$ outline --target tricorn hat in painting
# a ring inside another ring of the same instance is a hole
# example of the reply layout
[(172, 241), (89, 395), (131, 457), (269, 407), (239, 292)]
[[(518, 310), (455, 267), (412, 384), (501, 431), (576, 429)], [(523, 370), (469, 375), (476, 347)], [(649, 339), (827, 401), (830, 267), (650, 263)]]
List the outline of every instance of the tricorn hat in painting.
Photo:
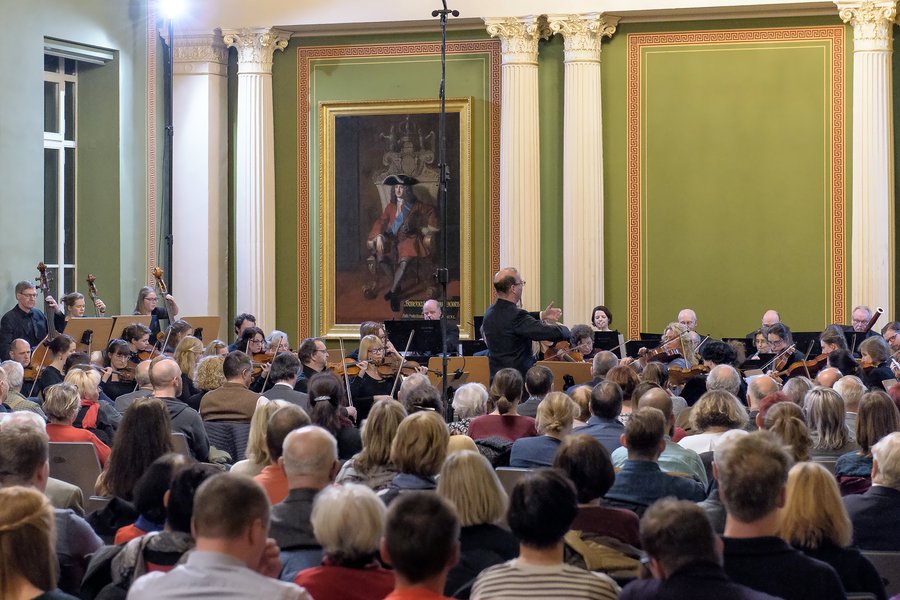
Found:
[(389, 186), (397, 185), (412, 186), (418, 183), (418, 180), (413, 177), (401, 174), (395, 175), (390, 175), (383, 181), (383, 185), (391, 185)]

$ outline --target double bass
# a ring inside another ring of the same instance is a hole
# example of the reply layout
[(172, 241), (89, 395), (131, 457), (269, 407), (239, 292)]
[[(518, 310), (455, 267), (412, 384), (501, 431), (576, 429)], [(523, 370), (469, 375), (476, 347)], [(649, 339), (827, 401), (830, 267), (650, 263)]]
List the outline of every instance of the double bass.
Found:
[(25, 371), (25, 378), (37, 381), (41, 371), (44, 367), (52, 362), (49, 348), (50, 342), (59, 335), (55, 325), (55, 312), (46, 301), (50, 293), (50, 285), (51, 277), (47, 272), (46, 264), (40, 261), (37, 267), (39, 275), (36, 279), (44, 301), (44, 314), (47, 322), (48, 332), (44, 339), (33, 350), (29, 367)]

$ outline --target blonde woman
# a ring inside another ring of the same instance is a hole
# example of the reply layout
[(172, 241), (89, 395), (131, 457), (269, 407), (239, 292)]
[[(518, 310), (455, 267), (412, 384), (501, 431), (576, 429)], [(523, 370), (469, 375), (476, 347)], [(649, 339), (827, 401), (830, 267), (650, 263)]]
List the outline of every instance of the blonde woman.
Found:
[(784, 540), (808, 556), (830, 564), (838, 574), (847, 593), (870, 593), (880, 600), (885, 600), (886, 594), (881, 578), (871, 563), (855, 548), (850, 546), (852, 538), (852, 525), (840, 496), (837, 484), (832, 474), (822, 465), (812, 462), (797, 463), (789, 472), (786, 490), (786, 502), (780, 513), (779, 534)]
[(436, 489), (437, 484), (435, 479), (446, 457), (449, 439), (449, 433), (442, 417), (434, 412), (422, 411), (408, 416), (400, 424), (391, 446), (390, 459), (398, 472), (387, 488), (379, 492), (379, 496), (388, 505), (401, 493), (409, 491), (432, 491)]
[(540, 435), (536, 437), (521, 438), (513, 444), (510, 459), (510, 467), (527, 468), (548, 467), (553, 465), (554, 459), (561, 442), (572, 430), (575, 415), (580, 411), (577, 405), (567, 394), (560, 392), (551, 392), (544, 397), (537, 410), (536, 427)]
[(787, 447), (795, 462), (801, 462), (810, 460), (810, 453), (811, 439), (800, 407), (793, 403), (794, 402), (780, 402), (771, 407), (766, 413), (764, 419), (764, 429), (771, 431), (777, 435)]
[(456, 591), (474, 578), (484, 569), (517, 557), (519, 553), (518, 541), (510, 532), (498, 525), (505, 514), (509, 500), (489, 461), (476, 451), (463, 451), (448, 456), (441, 469), (436, 492), (455, 506), (460, 523), (460, 560), (449, 572), (444, 591), (446, 595), (453, 596)]
[(199, 412), (200, 403), (203, 397), (207, 392), (217, 389), (223, 385), (226, 381), (223, 369), (224, 357), (216, 355), (217, 356), (208, 356), (201, 358), (197, 365), (194, 381), (195, 384), (200, 390), (185, 403)]
[(206, 347), (204, 353), (204, 357), (213, 356), (218, 356), (225, 357), (228, 353), (228, 344), (222, 340), (214, 339)]
[(733, 429), (743, 429), (748, 422), (748, 414), (738, 399), (732, 393), (722, 390), (713, 390), (705, 393), (692, 408), (691, 417), (692, 429), (701, 433), (684, 437), (678, 443), (681, 447), (700, 453), (715, 450), (716, 441), (727, 431)]
[(181, 339), (175, 348), (174, 359), (181, 369), (182, 390), (178, 400), (187, 403), (189, 399), (201, 390), (194, 383), (195, 372), (198, 362), (204, 351), (202, 342), (194, 336), (188, 335)]
[(246, 452), (247, 458), (234, 464), (229, 471), (252, 477), (260, 474), (264, 468), (272, 463), (266, 444), (266, 435), (269, 419), (279, 409), (292, 404), (283, 400), (270, 400), (261, 396), (257, 402), (256, 408), (250, 422), (250, 430)]
[(398, 472), (391, 461), (391, 447), (400, 425), (407, 416), (407, 412), (397, 400), (381, 400), (373, 406), (362, 428), (361, 435), (363, 450), (344, 463), (336, 478), (336, 483), (358, 483), (377, 491), (387, 488)]
[(99, 401), (99, 387), (101, 376), (99, 372), (92, 367), (72, 367), (65, 377), (65, 382), (73, 385), (77, 388), (81, 402), (80, 408), (73, 422), (74, 426), (91, 431), (107, 444), (111, 445), (116, 430), (121, 420), (121, 414), (109, 403)]
[(839, 393), (830, 388), (820, 387), (815, 387), (806, 394), (804, 402), (807, 418), (807, 422), (812, 440), (811, 456), (815, 457), (837, 458), (841, 455), (859, 448), (858, 444), (853, 440), (845, 423), (845, 404)]

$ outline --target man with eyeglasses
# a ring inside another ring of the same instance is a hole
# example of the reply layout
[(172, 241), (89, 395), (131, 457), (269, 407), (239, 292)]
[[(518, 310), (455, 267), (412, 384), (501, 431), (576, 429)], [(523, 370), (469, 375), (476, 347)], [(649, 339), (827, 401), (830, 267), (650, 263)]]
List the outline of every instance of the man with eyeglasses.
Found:
[(307, 391), (308, 380), (315, 374), (323, 371), (327, 367), (328, 353), (326, 345), (320, 338), (308, 338), (303, 341), (298, 349), (298, 357), (302, 365), (302, 370), (297, 379), (294, 390), (305, 394)]
[[(22, 338), (33, 348), (45, 338), (48, 332), (47, 320), (43, 312), (35, 309), (38, 294), (35, 285), (29, 281), (19, 281), (15, 287), (15, 293), (17, 304), (0, 319), (0, 360), (10, 360), (10, 343), (15, 339)], [(65, 316), (60, 310), (53, 296), (46, 296), (46, 303), (53, 310), (56, 330), (61, 332), (65, 327)]]
[(494, 274), (493, 283), (497, 298), (496, 302), (485, 311), (482, 328), (485, 340), (489, 350), (490, 370), (491, 375), (504, 368), (513, 368), (521, 372), (523, 377), (535, 361), (532, 351), (531, 341), (557, 341), (568, 340), (571, 336), (569, 329), (557, 323), (563, 312), (551, 304), (537, 316), (519, 308), (525, 283), (515, 267), (506, 267)]

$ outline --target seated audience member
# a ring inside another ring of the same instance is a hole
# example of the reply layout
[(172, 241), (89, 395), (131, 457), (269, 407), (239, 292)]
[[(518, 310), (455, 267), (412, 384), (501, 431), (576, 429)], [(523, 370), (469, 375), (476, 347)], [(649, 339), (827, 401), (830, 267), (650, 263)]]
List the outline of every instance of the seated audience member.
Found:
[(419, 373), (414, 373), (403, 382), (405, 383), (411, 379), (419, 382), (416, 385), (408, 389), (401, 400), (398, 392), (398, 399), (407, 411), (410, 414), (421, 411), (433, 411), (440, 415), (444, 415), (444, 407), (440, 396), (440, 392), (432, 386), (426, 375)]
[(270, 380), (275, 383), (265, 392), (264, 397), (270, 400), (283, 400), (299, 406), (308, 414), (311, 410), (308, 393), (293, 390), (301, 370), (301, 362), (293, 352), (281, 352), (274, 357), (269, 375)]
[(726, 431), (733, 429), (742, 429), (746, 426), (748, 418), (747, 413), (735, 395), (723, 390), (713, 390), (705, 393), (692, 408), (690, 417), (693, 431), (700, 432), (681, 439), (679, 443), (682, 447), (701, 453), (714, 450), (717, 439)]
[(833, 476), (824, 466), (812, 462), (796, 463), (789, 472), (786, 491), (786, 501), (780, 515), (779, 534), (781, 538), (808, 556), (822, 561), (832, 566), (838, 574), (847, 593), (871, 593), (879, 600), (886, 600), (886, 593), (880, 577), (872, 563), (863, 556), (858, 549), (850, 547), (852, 527)]
[(411, 414), (400, 423), (392, 443), (390, 458), (398, 473), (386, 488), (378, 493), (387, 506), (398, 496), (413, 491), (435, 490), (437, 485), (435, 479), (447, 455), (449, 436), (446, 425), (442, 417), (433, 412), (428, 411)]
[(622, 407), (619, 416), (617, 417), (619, 421), (625, 424), (633, 411), (635, 407), (633, 401), (633, 393), (640, 381), (638, 376), (633, 367), (621, 365), (615, 367), (608, 372), (605, 381), (616, 383), (620, 388), (622, 392)]
[(740, 437), (716, 453), (715, 470), (719, 484), (719, 494), (727, 512), (723, 551), (725, 571), (734, 581), (760, 591), (780, 597), (785, 600), (836, 599), (844, 598), (844, 591), (838, 575), (829, 565), (806, 556), (778, 537), (779, 508), (784, 504), (786, 482), (791, 459), (776, 436), (768, 432), (758, 431)]
[(710, 371), (707, 377), (706, 385), (707, 391), (719, 390), (728, 392), (738, 398), (740, 397), (741, 383), (741, 378), (739, 373), (729, 364), (716, 364)]
[(833, 388), (835, 383), (843, 376), (839, 369), (832, 367), (828, 367), (823, 369), (816, 375), (814, 383), (817, 386)]
[(504, 598), (546, 598), (550, 595), (570, 599), (614, 599), (618, 597), (619, 586), (605, 574), (588, 572), (563, 562), (564, 548), (563, 539), (578, 511), (577, 498), (573, 484), (558, 471), (551, 469), (540, 469), (516, 483), (511, 495), (507, 519), (511, 530), (520, 543), (519, 557), (484, 570), (477, 578), (472, 588), (472, 597), (481, 600), (490, 600)]
[[(657, 387), (650, 389), (640, 396), (638, 403), (639, 408), (650, 407), (659, 409), (663, 414), (666, 421), (665, 448), (657, 461), (661, 470), (668, 473), (686, 474), (706, 488), (708, 484), (707, 474), (703, 463), (698, 454), (692, 450), (687, 449), (672, 441), (675, 425), (675, 416), (673, 412), (672, 398), (664, 389)], [(611, 459), (614, 467), (621, 468), (625, 463), (628, 457), (627, 449), (621, 446), (612, 452)]]
[(900, 551), (900, 432), (895, 432), (885, 436), (871, 448), (873, 460), (872, 469), (872, 485), (864, 494), (844, 496), (844, 503), (853, 526), (853, 544), (863, 550), (882, 551)]
[(81, 403), (77, 389), (74, 385), (62, 383), (52, 386), (45, 391), (45, 399), (43, 407), (49, 419), (46, 430), (51, 442), (89, 442), (94, 445), (101, 467), (105, 466), (110, 454), (110, 448), (89, 430), (77, 428), (72, 425), (78, 412)]
[(777, 435), (789, 450), (795, 463), (810, 460), (811, 437), (803, 417), (802, 409), (792, 402), (781, 402), (773, 405), (765, 414), (764, 429)]
[(490, 413), (471, 420), (469, 427), (469, 436), (476, 440), (492, 437), (500, 437), (513, 442), (522, 437), (537, 436), (534, 418), (518, 415), (517, 407), (521, 399), (523, 390), (523, 382), (522, 375), (515, 369), (501, 369), (495, 375), (492, 382), (489, 401)]
[(324, 558), (322, 565), (306, 569), (297, 574), (295, 582), (303, 587), (317, 600), (381, 600), (394, 589), (394, 573), (384, 568), (378, 563), (378, 547), (383, 534), (386, 509), (384, 505), (372, 490), (364, 486), (353, 484), (327, 487), (317, 495), (313, 504), (310, 519), (315, 538), (323, 548)]
[(748, 385), (747, 392), (747, 397), (749, 409), (749, 420), (747, 429), (751, 431), (757, 429), (756, 417), (759, 412), (761, 403), (763, 399), (773, 393), (779, 391), (780, 385), (772, 378), (764, 375), (760, 375), (752, 378)]
[(804, 409), (806, 394), (815, 387), (811, 381), (807, 378), (802, 376), (798, 376), (789, 379), (784, 385), (782, 389), (783, 393), (793, 402)]
[(139, 398), (150, 396), (153, 389), (150, 382), (149, 373), (151, 364), (151, 360), (145, 360), (134, 366), (135, 374), (135, 384), (138, 388), (122, 395), (115, 399), (115, 406), (118, 411), (124, 415), (125, 411)]
[(658, 459), (665, 448), (666, 420), (661, 410), (650, 407), (646, 407), (634, 412), (626, 425), (625, 432), (622, 436), (622, 445), (627, 448), (628, 458), (617, 475), (614, 483), (605, 496), (606, 500), (623, 503), (640, 511), (661, 497), (672, 496), (681, 499), (697, 501), (703, 500), (705, 496), (705, 487), (698, 482), (686, 477), (672, 476), (665, 473), (659, 468)]
[(155, 461), (173, 450), (169, 415), (161, 401), (154, 398), (146, 398), (135, 402), (126, 414), (117, 432), (107, 464), (97, 481), (96, 489), (100, 496), (114, 496), (130, 502), (134, 500), (133, 492), (138, 481)]
[(578, 408), (572, 399), (567, 395), (561, 392), (552, 392), (545, 397), (538, 407), (536, 423), (537, 430), (541, 435), (534, 437), (520, 438), (513, 444), (510, 459), (510, 466), (520, 468), (548, 467), (552, 465), (556, 453), (562, 440), (572, 431), (573, 421)]
[(872, 456), (871, 451), (872, 446), (885, 436), (900, 429), (900, 413), (888, 394), (882, 391), (865, 392), (859, 403), (856, 425), (856, 440), (859, 445), (859, 450), (850, 452), (840, 456), (835, 465), (834, 474), (839, 484), (842, 495), (864, 493), (871, 485)]
[[(31, 419), (31, 415), (13, 415), (0, 422), (0, 488), (19, 486), (31, 487), (43, 493), (46, 488), (49, 470), (49, 440), (46, 432)], [(89, 556), (101, 547), (102, 542), (85, 521), (71, 510), (63, 509), (54, 509), (55, 550), (59, 568), (59, 589), (69, 593), (77, 593)], [(18, 552), (24, 552), (33, 547), (30, 543), (14, 549)]]
[(259, 394), (248, 389), (253, 378), (252, 371), (252, 364), (249, 356), (239, 351), (228, 353), (223, 362), (223, 373), (226, 381), (222, 386), (205, 394), (200, 403), (200, 414), (204, 421), (218, 421), (241, 422), (249, 423), (253, 414)]
[(460, 386), (453, 395), (452, 404), (455, 420), (447, 425), (451, 435), (469, 435), (469, 425), (474, 418), (485, 414), (486, 405), (488, 400), (488, 392), (482, 383), (472, 382)]
[(310, 595), (296, 584), (276, 580), (281, 565), (277, 558), (277, 547), (266, 537), (269, 521), (269, 504), (261, 487), (246, 476), (223, 473), (212, 477), (203, 483), (197, 491), (194, 501), (193, 528), (196, 546), (185, 562), (167, 573), (149, 573), (133, 582), (128, 595), (131, 600), (184, 598), (186, 594), (196, 597), (230, 597), (294, 599), (311, 599)]
[(409, 413), (417, 411), (412, 410), (414, 401), (423, 397), (421, 390), (434, 389), (426, 374), (416, 372), (403, 379), (397, 391), (397, 399)]
[(199, 412), (202, 399), (209, 391), (218, 389), (224, 385), (226, 381), (223, 368), (225, 357), (220, 355), (203, 357), (198, 363), (194, 383), (200, 391), (190, 398), (187, 402), (188, 406)]
[(247, 458), (234, 464), (229, 471), (253, 477), (260, 474), (265, 467), (275, 462), (269, 454), (266, 444), (266, 432), (270, 418), (278, 410), (292, 404), (283, 400), (271, 400), (261, 396), (258, 400), (250, 425), (250, 431), (246, 451)]
[(621, 446), (620, 438), (625, 429), (618, 419), (621, 413), (623, 400), (622, 389), (615, 383), (608, 381), (602, 381), (593, 388), (591, 394), (590, 409), (591, 415), (586, 425), (573, 430), (573, 434), (585, 434), (590, 435), (599, 441), (610, 453)]
[(288, 435), (295, 430), (310, 424), (310, 419), (303, 410), (293, 404), (274, 412), (268, 421), (266, 433), (266, 444), (271, 463), (262, 469), (259, 475), (254, 477), (255, 481), (263, 487), (271, 504), (277, 504), (286, 498), (289, 492), (289, 482), (286, 476), (282, 461), (283, 445)]
[(381, 541), (380, 548), (382, 559), (393, 567), (395, 579), (394, 591), (387, 596), (385, 600), (439, 600), (445, 598), (442, 594), (446, 586), (446, 579), (449, 571), (458, 562), (460, 526), (454, 510), (448, 501), (437, 495), (413, 492), (399, 498), (388, 510), (384, 536)]
[(718, 540), (701, 508), (690, 502), (664, 498), (649, 508), (641, 520), (641, 542), (649, 560), (649, 569), (653, 578), (634, 581), (625, 586), (620, 596), (620, 600), (680, 600), (689, 598), (695, 600), (775, 600), (774, 596), (762, 593), (734, 582), (726, 575), (718, 548)]
[(460, 561), (450, 570), (444, 592), (450, 596), (474, 579), (484, 569), (517, 557), (519, 552), (518, 542), (511, 533), (496, 524), (505, 516), (508, 502), (507, 495), (488, 460), (476, 451), (461, 451), (448, 456), (441, 470), (436, 492), (451, 502), (456, 509), (461, 527), (460, 536)]
[(310, 415), (312, 424), (320, 426), (329, 431), (337, 439), (339, 458), (343, 460), (347, 460), (362, 450), (362, 443), (359, 431), (347, 415), (345, 386), (339, 379), (330, 372), (323, 372), (315, 375), (308, 381), (308, 391), (312, 408)]
[[(595, 354), (591, 363), (591, 380), (582, 384), (578, 384), (572, 387), (584, 386), (592, 389), (599, 383), (604, 380), (610, 370), (619, 364), (619, 358), (613, 353), (609, 351), (600, 351)], [(572, 388), (568, 388), (565, 392), (570, 393)]]
[(592, 392), (592, 388), (585, 386), (573, 386), (568, 394), (576, 404), (578, 409), (575, 415), (573, 423), (573, 427), (581, 427), (586, 425), (591, 415), (590, 410), (590, 403)]
[(867, 390), (861, 379), (855, 376), (849, 375), (845, 375), (834, 384), (833, 389), (839, 393), (844, 401), (845, 413), (845, 423), (849, 432), (855, 432), (858, 412), (861, 399)]
[(119, 545), (150, 532), (160, 531), (164, 528), (166, 516), (164, 496), (169, 490), (171, 481), (174, 475), (187, 464), (185, 457), (173, 453), (162, 456), (149, 465), (142, 473), (135, 484), (133, 493), (134, 505), (138, 515), (137, 520), (131, 525), (120, 528), (116, 534), (114, 543)]
[(54, 520), (53, 511), (46, 497), (37, 490), (19, 486), (0, 488), (0, 596), (13, 599), (30, 598), (57, 600), (74, 600), (74, 596), (56, 591), (57, 585), (57, 566), (55, 558)]
[(5, 374), (5, 380), (8, 387), (8, 391), (5, 397), (0, 392), (0, 401), (8, 406), (14, 411), (29, 411), (39, 415), (46, 421), (46, 416), (39, 405), (34, 401), (26, 399), (21, 393), (22, 388), (24, 381), (24, 370), (22, 366), (19, 362), (12, 360), (8, 360), (0, 364), (4, 373), (0, 375), (0, 386)]
[(578, 513), (570, 527), (592, 535), (612, 537), (636, 547), (641, 546), (638, 532), (639, 519), (635, 513), (629, 510), (604, 506), (602, 498), (613, 484), (616, 475), (606, 449), (592, 436), (582, 434), (568, 436), (562, 443), (556, 456), (553, 466), (563, 472), (575, 485), (578, 504)]
[(552, 390), (554, 379), (553, 372), (547, 367), (540, 365), (533, 365), (526, 373), (524, 383), (525, 387), (525, 391), (528, 397), (526, 401), (520, 404), (517, 409), (518, 414), (525, 416), (536, 417), (538, 407), (544, 397)]
[(283, 455), (277, 460), (286, 475), (289, 491), (285, 499), (272, 507), (270, 533), (282, 551), (305, 549), (318, 546), (310, 520), (314, 499), (317, 493), (332, 483), (338, 469), (336, 441), (330, 433), (318, 426), (307, 426), (290, 432), (283, 440)]
[(391, 447), (400, 423), (408, 416), (402, 405), (397, 400), (381, 400), (373, 406), (361, 430), (362, 450), (343, 464), (336, 478), (337, 483), (359, 483), (377, 492), (388, 487), (391, 481), (398, 473), (391, 460)]
[(113, 403), (101, 402), (99, 388), (100, 374), (92, 368), (83, 369), (79, 368), (72, 368), (66, 374), (65, 383), (74, 385), (79, 392), (80, 406), (73, 423), (74, 426), (92, 432), (107, 445), (111, 445), (115, 432), (121, 419), (121, 414), (115, 409)]
[(713, 453), (712, 470), (713, 474), (706, 500), (697, 503), (705, 512), (716, 534), (720, 535), (724, 532), (726, 520), (726, 513), (720, 497), (717, 473), (715, 466), (716, 456), (720, 455), (723, 449), (729, 444), (742, 436), (747, 435), (748, 431), (737, 429), (733, 429), (725, 433), (718, 441), (716, 449)]
[(209, 457), (209, 440), (202, 419), (197, 412), (179, 399), (181, 382), (181, 372), (176, 362), (167, 358), (156, 358), (152, 363), (150, 369), (150, 379), (153, 390), (153, 396), (163, 401), (170, 415), (172, 431), (184, 434), (191, 453), (198, 461), (205, 462)]
[(844, 404), (840, 394), (832, 389), (817, 387), (806, 394), (804, 408), (807, 415), (807, 423), (812, 441), (811, 454), (813, 458), (819, 457), (836, 458), (843, 454), (858, 449), (858, 445), (853, 439), (845, 423)]

